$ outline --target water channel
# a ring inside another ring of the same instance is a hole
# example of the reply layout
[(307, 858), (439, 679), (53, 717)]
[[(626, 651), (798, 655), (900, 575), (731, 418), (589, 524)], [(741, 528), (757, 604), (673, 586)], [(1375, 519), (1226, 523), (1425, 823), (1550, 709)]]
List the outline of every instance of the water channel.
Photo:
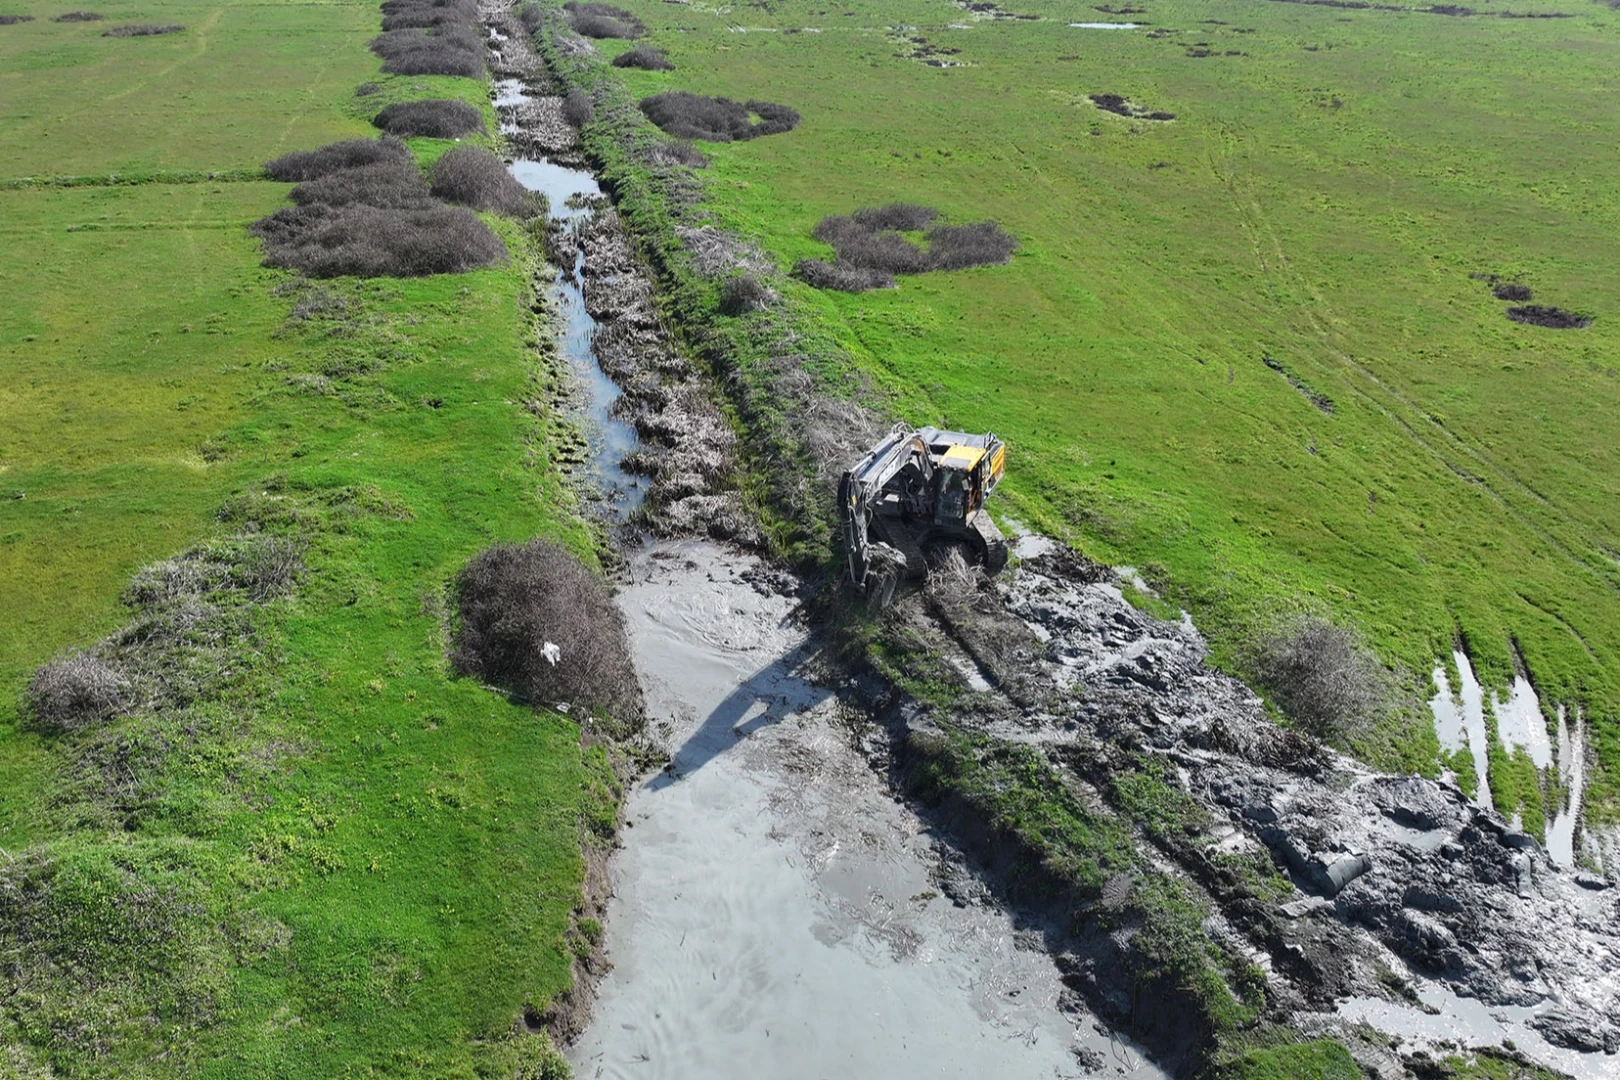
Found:
[[(760, 584), (758, 560), (706, 541), (663, 541), (626, 553), (630, 580), (619, 593), (652, 726), (673, 752), (669, 769), (632, 786), (621, 847), (612, 864), (604, 948), (613, 968), (602, 981), (591, 1024), (569, 1053), (580, 1077), (724, 1078), (918, 1077), (1164, 1077), (1138, 1050), (1090, 1016), (1065, 989), (1036, 929), (1023, 929), (982, 894), (942, 883), (973, 879), (912, 811), (896, 802), (852, 742), (852, 719), (804, 673), (813, 645), (793, 619), (792, 598)], [(593, 482), (603, 490), (608, 519), (621, 522), (639, 503), (640, 491), (620, 463), (636, 443), (634, 429), (612, 415), (617, 389), (590, 352), (596, 325), (584, 306), (582, 253), (571, 270), (557, 271), (551, 294), (562, 350), (577, 379)], [(589, 173), (544, 160), (518, 160), (511, 173), (528, 188), (547, 193), (553, 215), (564, 228), (588, 215), (599, 189)], [(496, 102), (515, 107), (526, 100), (522, 86), (498, 83)]]

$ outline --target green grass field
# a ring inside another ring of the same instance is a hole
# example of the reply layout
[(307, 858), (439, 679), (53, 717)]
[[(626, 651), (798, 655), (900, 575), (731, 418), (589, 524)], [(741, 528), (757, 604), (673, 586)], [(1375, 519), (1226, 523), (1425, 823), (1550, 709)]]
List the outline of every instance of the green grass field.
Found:
[[(589, 557), (592, 543), (523, 403), (535, 395), (529, 281), (534, 244), (520, 228), (496, 222), (515, 258), (506, 266), (449, 278), (333, 284), (328, 316), (294, 322), (290, 275), (265, 270), (247, 224), (282, 205), (288, 186), (251, 178), (268, 157), (369, 131), (369, 112), (392, 99), (450, 95), (489, 106), (479, 80), (381, 78), (382, 93), (356, 100), (354, 86), (380, 77), (365, 44), (379, 24), (375, 3), (120, 3), (103, 23), (55, 24), (58, 9), (26, 5), (37, 21), (0, 28), (0, 419), (0, 849), (52, 897), (50, 932), (18, 938), (14, 911), (0, 939), (48, 958), (0, 998), (0, 1076), (453, 1076), (500, 1070), (526, 1049), (508, 1039), (525, 1004), (539, 1006), (570, 981), (568, 934), (581, 883), (581, 821), (604, 813), (612, 788), (600, 751), (582, 752), (573, 722), (524, 708), (446, 671), (441, 589), (465, 559), (490, 541), (551, 534)], [(236, 527), (219, 510), (285, 499), (310, 519), (304, 584), (257, 615), (256, 656), (230, 694), (158, 724), (123, 720), (93, 737), (45, 737), (20, 726), (20, 695), (35, 666), (128, 620), (118, 598), (135, 569)], [(133, 809), (96, 788), (108, 746), (129, 755), (144, 799)], [(183, 22), (182, 34), (120, 40), (99, 36), (117, 22)]]
[[(1142, 567), (1156, 587), (1193, 610), (1226, 659), (1279, 608), (1308, 604), (1355, 625), (1425, 694), (1429, 671), (1460, 637), (1489, 684), (1506, 688), (1516, 647), (1546, 703), (1582, 703), (1593, 723), (1601, 770), (1591, 788), (1593, 817), (1612, 816), (1620, 780), (1620, 446), (1608, 419), (1620, 403), (1620, 184), (1601, 159), (1620, 131), (1605, 90), (1620, 55), (1620, 15), (1594, 3), (1533, 0), (1511, 10), (1573, 17), (1511, 20), (1492, 2), (1473, 17), (1298, 5), (1264, 0), (1142, 0), (1128, 17), (1050, 0), (1005, 5), (1039, 20), (983, 19), (946, 0), (833, 4), (792, 0), (720, 9), (629, 0), (678, 70), (622, 73), (637, 95), (670, 88), (785, 103), (804, 115), (791, 134), (708, 146), (707, 203), (724, 223), (762, 242), (781, 264), (832, 253), (809, 235), (821, 216), (897, 200), (929, 203), (955, 223), (995, 218), (1022, 243), (1010, 265), (902, 279), (898, 290), (849, 295), (788, 287), (877, 378), (896, 412), (915, 421), (997, 431), (1011, 446), (1003, 512), (1070, 538), (1100, 559)], [(1525, 282), (1537, 301), (1597, 316), (1590, 328), (1562, 331), (1515, 324), (1478, 274)], [(1387, 763), (1432, 770), (1434, 740), (1411, 728), (1364, 747)], [(1095, 108), (1091, 93), (1117, 93), (1174, 121), (1130, 119)], [(951, 53), (943, 70), (910, 57), (916, 38)], [(1129, 17), (1139, 30), (1095, 30), (1068, 24)]]

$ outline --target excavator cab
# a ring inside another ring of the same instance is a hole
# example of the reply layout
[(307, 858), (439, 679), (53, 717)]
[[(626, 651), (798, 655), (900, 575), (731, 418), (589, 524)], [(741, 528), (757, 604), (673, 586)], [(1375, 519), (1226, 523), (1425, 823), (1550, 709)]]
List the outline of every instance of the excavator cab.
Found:
[(982, 506), (1005, 472), (1005, 446), (996, 436), (898, 426), (844, 475), (838, 492), (851, 581), (878, 605), (886, 604), (900, 580), (926, 577), (930, 558), (953, 546), (994, 573), (1006, 563), (1006, 544)]

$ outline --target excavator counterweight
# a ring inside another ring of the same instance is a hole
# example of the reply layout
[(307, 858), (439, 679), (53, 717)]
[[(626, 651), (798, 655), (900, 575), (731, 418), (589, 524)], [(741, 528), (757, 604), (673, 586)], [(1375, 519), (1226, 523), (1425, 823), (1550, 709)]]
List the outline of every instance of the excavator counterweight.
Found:
[(841, 523), (851, 582), (877, 605), (886, 605), (899, 581), (926, 577), (930, 559), (954, 545), (969, 559), (995, 572), (1006, 563), (1006, 543), (982, 506), (1005, 473), (1005, 445), (994, 435), (915, 428), (900, 424), (843, 476), (839, 490)]

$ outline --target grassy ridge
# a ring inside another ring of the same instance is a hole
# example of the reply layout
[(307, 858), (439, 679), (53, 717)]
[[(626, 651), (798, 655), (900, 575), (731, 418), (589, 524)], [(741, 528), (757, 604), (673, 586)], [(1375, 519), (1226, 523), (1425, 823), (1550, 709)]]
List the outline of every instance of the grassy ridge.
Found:
[[(1136, 31), (1080, 30), (1090, 6), (1034, 1), (1012, 6), (1040, 21), (977, 19), (945, 0), (824, 8), (795, 1), (723, 15), (633, 1), (677, 71), (619, 73), (635, 95), (674, 88), (788, 103), (805, 115), (794, 133), (708, 148), (707, 203), (722, 223), (761, 241), (780, 263), (829, 254), (809, 233), (821, 216), (903, 198), (936, 206), (955, 222), (995, 217), (1023, 242), (1011, 266), (905, 279), (898, 290), (850, 296), (786, 287), (916, 420), (998, 431), (1014, 449), (1004, 505), (1013, 516), (1071, 538), (1103, 560), (1132, 563), (1194, 612), (1227, 654), (1280, 603), (1321, 606), (1358, 625), (1417, 685), (1460, 636), (1488, 685), (1506, 689), (1515, 644), (1545, 700), (1586, 703), (1602, 768), (1591, 789), (1595, 814), (1609, 813), (1620, 759), (1618, 445), (1606, 423), (1620, 396), (1615, 239), (1620, 190), (1590, 156), (1620, 122), (1589, 89), (1620, 53), (1620, 17), (1598, 5), (1540, 2), (1514, 10), (1571, 13), (1570, 19), (1455, 17), (1228, 0), (1199, 5), (1153, 0)], [(1559, 332), (1514, 324), (1474, 273), (1522, 279), (1541, 301), (1598, 315), (1588, 330)], [(1432, 769), (1434, 743), (1420, 731), (1368, 748), (1390, 764)], [(1119, 93), (1175, 121), (1130, 120), (1093, 107), (1090, 93)], [(944, 70), (908, 57), (911, 37), (957, 50)]]
[[(553, 535), (589, 558), (592, 539), (549, 461), (540, 421), (525, 410), (536, 391), (531, 237), (493, 219), (514, 257), (506, 266), (453, 277), (301, 287), (264, 268), (246, 224), (281, 205), (288, 186), (253, 180), (256, 164), (283, 151), (368, 132), (371, 105), (409, 96), (456, 96), (489, 107), (479, 80), (379, 78), (365, 43), (378, 27), (375, 4), (167, 4), (106, 14), (186, 24), (186, 33), (153, 39), (100, 39), (101, 24), (22, 23), (0, 37), (1, 148), (9, 178), (33, 177), (0, 191), (0, 371), (0, 744), (0, 905), (7, 956), (56, 957), (21, 972), (29, 990), (0, 1004), (0, 1074), (48, 1068), (63, 1076), (497, 1075), (538, 1054), (540, 1041), (510, 1039), (518, 1015), (569, 985), (571, 913), (580, 894), (582, 828), (611, 817), (615, 787), (601, 750), (582, 751), (573, 721), (515, 706), (444, 668), (444, 585), (466, 558), (492, 540)], [(17, 703), (33, 667), (128, 620), (118, 598), (135, 568), (242, 527), (291, 531), (309, 543), (300, 588), (258, 610), (231, 682), (204, 700), (81, 735), (46, 737), (22, 728)], [(74, 187), (48, 178), (110, 176), (120, 181)], [(6, 904), (33, 895), (44, 923)], [(382, 93), (355, 99), (361, 81), (381, 82)], [(431, 161), (445, 146), (424, 141), (417, 156)]]

